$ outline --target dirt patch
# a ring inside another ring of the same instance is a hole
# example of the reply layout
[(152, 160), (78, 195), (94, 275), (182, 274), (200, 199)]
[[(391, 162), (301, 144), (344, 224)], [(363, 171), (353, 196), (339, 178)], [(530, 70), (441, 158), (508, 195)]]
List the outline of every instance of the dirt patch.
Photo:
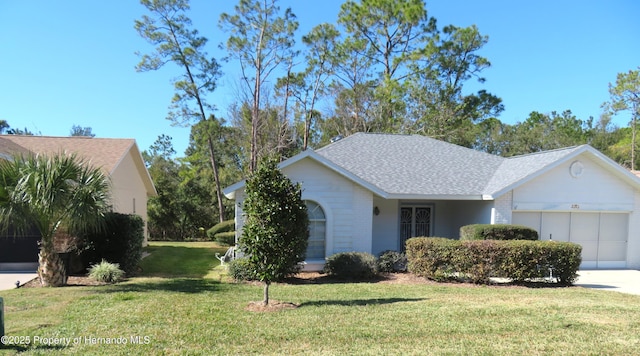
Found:
[(278, 311), (295, 309), (299, 307), (299, 305), (294, 303), (276, 301), (272, 299), (266, 306), (262, 301), (256, 302), (250, 302), (244, 310), (250, 311), (257, 312), (274, 312)]
[[(69, 276), (67, 282), (66, 286), (94, 286), (105, 285), (109, 283), (106, 283), (97, 281), (89, 277), (85, 276)], [(20, 287), (21, 288), (41, 288), (42, 286), (40, 282), (39, 277), (35, 277), (37, 278), (31, 280)]]

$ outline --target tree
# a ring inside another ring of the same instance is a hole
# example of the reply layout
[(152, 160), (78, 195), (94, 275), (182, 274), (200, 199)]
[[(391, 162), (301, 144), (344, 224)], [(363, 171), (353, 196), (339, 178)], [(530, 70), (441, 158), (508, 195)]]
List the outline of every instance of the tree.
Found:
[(16, 128), (8, 128), (6, 131), (7, 134), (14, 135), (22, 135), (31, 136), (35, 135), (35, 134), (25, 127), (24, 129)]
[(26, 157), (18, 156), (11, 160), (0, 160), (0, 227), (4, 230), (13, 229), (18, 233), (24, 233), (33, 226), (41, 235), (38, 272), (42, 286), (60, 286), (66, 284), (66, 274), (64, 265), (55, 250), (54, 239), (63, 236), (77, 236), (98, 228), (110, 206), (109, 194), (110, 188), (108, 180), (99, 168), (94, 168), (74, 156), (58, 155), (50, 157), (42, 155), (35, 156), (31, 155)]
[(222, 13), (219, 22), (219, 27), (230, 34), (225, 47), (229, 54), (229, 59), (236, 59), (241, 67), (241, 79), (242, 87), (248, 94), (251, 112), (250, 155), (249, 168), (252, 173), (256, 168), (259, 156), (258, 138), (261, 125), (261, 110), (263, 106), (263, 87), (273, 71), (282, 65), (291, 62), (291, 49), (294, 45), (293, 35), (299, 26), (295, 16), (289, 7), (281, 16), (279, 8), (276, 4), (276, 0), (241, 0), (235, 7), (235, 14)]
[(338, 16), (338, 21), (350, 36), (346, 42), (355, 46), (347, 51), (357, 53), (359, 57), (364, 57), (371, 61), (373, 67), (367, 70), (378, 69), (379, 73), (375, 87), (375, 93), (378, 105), (374, 118), (376, 127), (375, 131), (387, 131), (394, 132), (401, 128), (404, 120), (403, 89), (402, 83), (408, 74), (407, 64), (415, 51), (422, 48), (435, 28), (435, 19), (428, 17), (424, 2), (420, 0), (363, 0), (359, 2), (348, 0), (341, 6), (341, 10)]
[[(184, 13), (189, 10), (188, 0), (141, 0), (142, 4), (153, 14), (154, 18), (144, 15), (141, 20), (135, 20), (135, 28), (141, 36), (156, 47), (155, 53), (142, 55), (141, 61), (135, 68), (139, 71), (159, 70), (166, 62), (172, 62), (184, 69), (183, 75), (174, 81), (175, 94), (172, 100), (172, 104), (168, 118), (174, 123), (186, 123), (192, 120), (199, 121), (207, 121), (208, 117), (204, 110), (213, 110), (212, 106), (208, 104), (205, 98), (206, 93), (214, 91), (216, 87), (216, 80), (219, 75), (219, 66), (214, 58), (208, 58), (204, 48), (207, 42), (206, 38), (198, 35), (198, 31), (190, 29), (191, 21)], [(217, 157), (212, 140), (209, 138), (209, 158), (214, 176), (215, 192), (218, 199), (218, 207), (221, 220), (224, 215), (224, 206), (222, 202), (222, 191), (218, 176), (218, 170)]]
[(531, 112), (528, 118), (523, 122), (509, 127), (505, 127), (504, 131), (508, 135), (500, 139), (504, 142), (501, 148), (501, 155), (506, 156), (510, 156), (550, 150), (589, 143), (590, 138), (592, 135), (592, 120), (583, 121), (579, 119), (568, 109), (559, 114), (554, 111), (549, 114), (544, 114), (537, 112)]
[(335, 47), (335, 39), (339, 34), (333, 25), (327, 24), (322, 24), (312, 29), (308, 35), (302, 37), (303, 42), (307, 47), (307, 53), (305, 57), (307, 63), (307, 67), (303, 72), (290, 74), (285, 79), (287, 80), (280, 79), (277, 86), (285, 87), (288, 94), (292, 95), (296, 100), (301, 114), (304, 118), (303, 123), (303, 139), (302, 150), (306, 150), (310, 143), (313, 121), (320, 116), (319, 112), (315, 109), (317, 103), (326, 90), (325, 83), (332, 72), (332, 65), (331, 61)]
[(92, 133), (92, 128), (90, 127), (82, 127), (78, 125), (73, 125), (70, 132), (70, 136), (80, 136), (91, 137), (95, 137), (95, 134)]
[(242, 234), (239, 240), (239, 247), (249, 257), (250, 265), (258, 279), (264, 283), (264, 305), (269, 304), (269, 287), (272, 282), (280, 280), (298, 271), (300, 267), (299, 263), (304, 261), (308, 240), (308, 216), (306, 206), (301, 199), (301, 188), (300, 184), (295, 185), (278, 170), (276, 161), (264, 158), (257, 169), (247, 180), (245, 190), (246, 197), (243, 206), (246, 218)]
[(630, 169), (636, 170), (636, 160), (635, 153), (637, 149), (636, 128), (638, 118), (640, 117), (640, 67), (636, 70), (631, 70), (626, 73), (618, 73), (615, 85), (609, 84), (610, 101), (604, 105), (613, 113), (617, 113), (623, 111), (630, 111), (631, 115), (631, 147), (630, 151), (631, 155)]
[(464, 28), (449, 25), (425, 47), (413, 55), (411, 66), (411, 74), (407, 81), (409, 114), (413, 125), (410, 131), (426, 135), (453, 143), (469, 147), (473, 145), (465, 134), (469, 131), (471, 124), (487, 118), (497, 116), (503, 109), (500, 99), (484, 90), (469, 94), (462, 93), (464, 84), (475, 77), (481, 84), (486, 80), (479, 74), (491, 64), (486, 58), (480, 56), (476, 53), (488, 42), (488, 37), (481, 35), (475, 26)]
[(0, 120), (0, 134), (1, 134), (6, 130), (10, 128), (10, 127), (7, 121), (5, 120)]

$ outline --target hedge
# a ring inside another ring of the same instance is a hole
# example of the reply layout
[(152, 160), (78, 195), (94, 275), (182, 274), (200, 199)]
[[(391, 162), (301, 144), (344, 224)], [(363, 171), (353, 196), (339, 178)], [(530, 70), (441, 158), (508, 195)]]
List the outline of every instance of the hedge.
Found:
[(120, 268), (128, 275), (132, 275), (137, 269), (142, 256), (142, 244), (144, 240), (144, 222), (140, 216), (131, 214), (131, 215), (112, 212), (105, 215), (105, 228), (100, 232), (89, 235), (85, 237), (85, 248), (81, 255), (85, 267), (100, 263), (103, 259), (109, 262), (119, 264)]
[(510, 241), (488, 240), (463, 241), (440, 238), (412, 238), (407, 241), (407, 254), (409, 271), (413, 274), (435, 280), (444, 280), (449, 279), (488, 284), (491, 277), (509, 278), (516, 282), (540, 278), (550, 277), (550, 270), (557, 281), (562, 284), (570, 284), (575, 281), (581, 260), (582, 247), (576, 243), (549, 241), (532, 241), (518, 240)]
[(232, 220), (226, 220), (215, 225), (209, 229), (206, 233), (208, 238), (212, 240), (214, 240), (216, 234), (221, 233), (230, 232), (235, 230), (235, 222), (232, 218)]
[(368, 279), (377, 276), (378, 272), (377, 258), (370, 253), (360, 252), (347, 252), (345, 253), (339, 253), (329, 256), (326, 260), (324, 271), (326, 273), (337, 278), (348, 279)]
[(214, 235), (214, 238), (216, 242), (222, 245), (225, 245), (230, 246), (235, 245), (235, 231), (231, 231), (227, 232), (221, 232)]
[(504, 224), (474, 224), (472, 225), (467, 225), (460, 228), (460, 240), (466, 241), (467, 240), (529, 240), (533, 241), (538, 240), (538, 232), (535, 230), (525, 226)]

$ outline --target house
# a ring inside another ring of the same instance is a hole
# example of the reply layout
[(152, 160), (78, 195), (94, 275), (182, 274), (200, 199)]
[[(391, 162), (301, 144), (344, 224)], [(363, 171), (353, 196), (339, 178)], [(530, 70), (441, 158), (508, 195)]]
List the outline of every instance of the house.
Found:
[[(583, 268), (640, 268), (640, 179), (592, 147), (585, 145), (507, 158), (496, 156), (418, 135), (402, 135), (358, 133), (330, 144), (316, 151), (307, 150), (281, 163), (281, 171), (293, 181), (302, 183), (302, 198), (307, 202), (310, 220), (310, 236), (306, 270), (319, 270), (327, 256), (340, 252), (357, 251), (368, 252), (376, 255), (385, 250), (403, 250), (406, 239), (416, 236), (433, 236), (458, 238), (460, 226), (477, 223), (494, 224), (500, 223), (525, 225), (538, 230), (541, 239), (575, 242), (583, 246)], [(235, 199), (237, 232), (242, 230), (243, 220), (244, 180), (224, 189), (226, 198)]]
[[(73, 137), (26, 136), (14, 135), (0, 135), (0, 159), (8, 159), (17, 154), (26, 154), (30, 153), (51, 155), (60, 154), (76, 154), (96, 167), (101, 167), (106, 175), (110, 178), (112, 187), (111, 196), (114, 211), (125, 214), (136, 214), (142, 217), (145, 222), (145, 237), (146, 235), (147, 207), (147, 198), (157, 194), (138, 147), (134, 139), (121, 139), (82, 137), (78, 136)], [(35, 260), (37, 267), (37, 248), (36, 241), (40, 237), (35, 236), (24, 239), (0, 239), (0, 269), (8, 269), (10, 264), (21, 269), (30, 269)]]

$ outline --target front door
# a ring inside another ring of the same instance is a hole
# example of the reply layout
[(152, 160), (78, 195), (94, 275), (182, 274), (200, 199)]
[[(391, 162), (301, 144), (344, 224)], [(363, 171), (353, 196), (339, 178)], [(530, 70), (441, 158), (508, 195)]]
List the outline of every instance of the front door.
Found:
[(402, 207), (400, 213), (400, 251), (405, 251), (405, 246), (406, 240), (412, 237), (426, 237), (431, 235), (432, 219), (432, 207), (416, 206), (412, 207)]

